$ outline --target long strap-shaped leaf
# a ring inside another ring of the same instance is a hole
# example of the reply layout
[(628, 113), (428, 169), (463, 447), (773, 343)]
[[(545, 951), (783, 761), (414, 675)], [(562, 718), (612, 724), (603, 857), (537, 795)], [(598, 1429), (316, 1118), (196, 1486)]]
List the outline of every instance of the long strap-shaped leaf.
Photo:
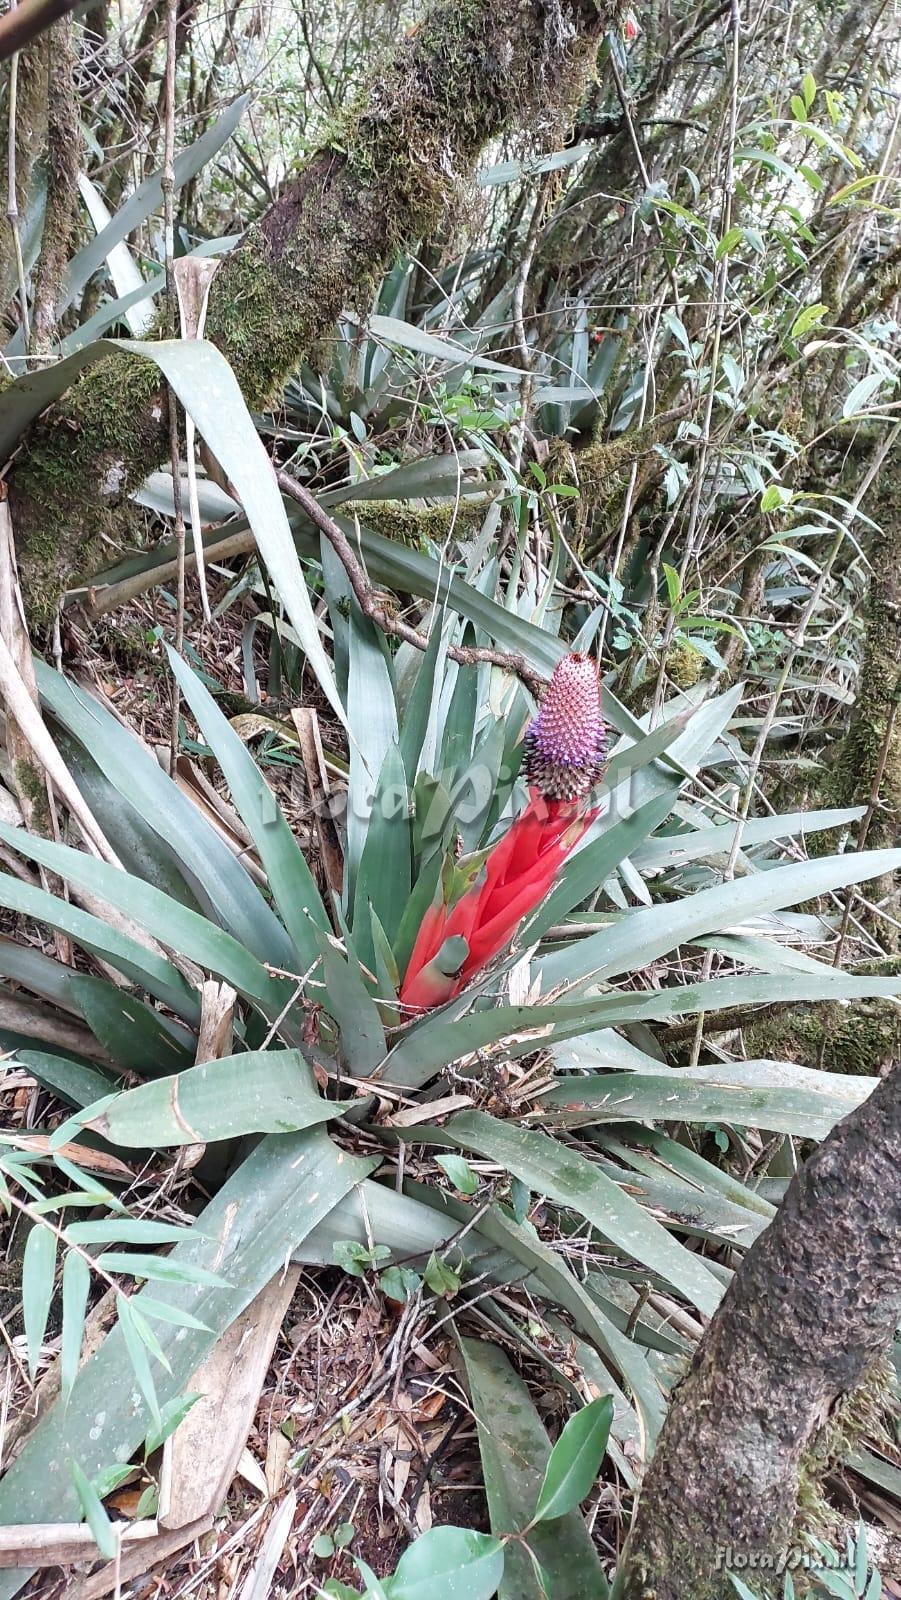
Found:
[(440, 1070), (472, 1052), (508, 1039), (510, 1056), (603, 1028), (747, 1005), (874, 997), (892, 998), (901, 993), (901, 979), (854, 977), (835, 969), (829, 977), (801, 972), (743, 975), (649, 992), (616, 991), (595, 1000), (527, 1006), (505, 1006), (454, 1017), (459, 1000), (409, 1030), (386, 1058), (381, 1075), (386, 1082), (401, 1086), (421, 1086)]
[(540, 965), (544, 992), (555, 986), (608, 978), (630, 969), (640, 969), (696, 936), (734, 927), (751, 917), (761, 916), (845, 887), (890, 873), (901, 867), (901, 850), (880, 850), (827, 857), (768, 870), (740, 880), (727, 882), (664, 906), (654, 905), (633, 913), (612, 928), (544, 958)]
[[(290, 970), (294, 950), (284, 927), (242, 864), (198, 809), (162, 769), (153, 753), (95, 697), (36, 658), (35, 672), (42, 700), (85, 753), (96, 770), (75, 760), (75, 772), (114, 842), (124, 865), (134, 864), (136, 851), (128, 849), (134, 833), (139, 847), (149, 828), (162, 845), (152, 858), (153, 874), (141, 867), (138, 874), (183, 900), (177, 884), (186, 882), (211, 907), (214, 918), (259, 959)], [(160, 873), (157, 863), (167, 848), (179, 869)], [(98, 784), (112, 788), (112, 801), (98, 803)]]
[[(461, 1339), (460, 1344), (476, 1422), (492, 1532), (498, 1537), (523, 1530), (532, 1522), (543, 1477), (551, 1452), (551, 1443), (524, 1383), (498, 1347), (481, 1340)], [(602, 1567), (583, 1519), (577, 1509), (534, 1526), (527, 1541), (543, 1572), (540, 1582), (528, 1551), (513, 1540), (507, 1545), (503, 1578), (497, 1593), (500, 1600), (602, 1600), (608, 1593)]]
[[(106, 961), (168, 1005), (182, 1018), (192, 1023), (199, 1014), (199, 1001), (178, 969), (163, 957), (115, 929), (99, 918), (46, 891), (3, 872), (0, 876), (0, 904), (20, 915), (31, 917), (67, 934), (84, 949)], [(32, 838), (22, 830), (12, 830), (25, 841)], [(19, 848), (26, 849), (24, 842)]]
[(23, 830), (0, 823), (0, 838), (16, 850), (57, 872), (61, 877), (87, 888), (139, 923), (163, 944), (219, 976), (270, 1011), (280, 1012), (291, 992), (284, 983), (272, 979), (260, 962), (235, 939), (203, 916), (135, 877), (72, 848), (30, 834)]
[(328, 930), (328, 919), (312, 873), (271, 789), (247, 748), (227, 720), (200, 679), (176, 652), (166, 647), (174, 675), (228, 783), (232, 799), (257, 848), (279, 911), (298, 953), (304, 972), (318, 961), (319, 951), (316, 929)]
[[(352, 1157), (335, 1147), (320, 1128), (293, 1135), (271, 1136), (262, 1141), (201, 1215), (187, 1239), (167, 1259), (173, 1264), (214, 1271), (228, 1283), (224, 1288), (195, 1283), (153, 1284), (150, 1297), (192, 1317), (197, 1326), (154, 1321), (154, 1328), (170, 1370), (155, 1363), (154, 1380), (161, 1405), (181, 1393), (217, 1339), (288, 1259), (291, 1253), (344, 1196), (367, 1175), (375, 1163)], [(140, 1396), (121, 1327), (117, 1325), (78, 1374), (67, 1405), (53, 1404), (0, 1483), (0, 1525), (74, 1520), (83, 1514), (67, 1465), (76, 1460), (90, 1480), (116, 1461), (127, 1461), (147, 1433), (150, 1413)], [(26, 1571), (0, 1574), (0, 1600), (10, 1600), (31, 1576)], [(138, 1311), (147, 1290), (131, 1301)]]
[(418, 1142), (448, 1144), (473, 1151), (498, 1164), (525, 1183), (530, 1189), (578, 1212), (623, 1254), (656, 1272), (702, 1312), (712, 1315), (722, 1294), (720, 1283), (699, 1258), (678, 1243), (608, 1176), (584, 1157), (549, 1136), (509, 1125), (481, 1112), (464, 1112), (452, 1117), (443, 1128), (419, 1127), (409, 1133)]

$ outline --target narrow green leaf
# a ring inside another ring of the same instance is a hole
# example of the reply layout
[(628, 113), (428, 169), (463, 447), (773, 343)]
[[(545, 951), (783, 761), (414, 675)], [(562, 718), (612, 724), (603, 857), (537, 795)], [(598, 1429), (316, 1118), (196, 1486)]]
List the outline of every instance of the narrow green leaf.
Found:
[(60, 1393), (64, 1402), (68, 1399), (78, 1370), (90, 1282), (90, 1270), (85, 1260), (76, 1251), (69, 1249), (65, 1255), (62, 1276), (62, 1330), (60, 1360)]
[(37, 1371), (53, 1295), (57, 1249), (56, 1235), (49, 1226), (37, 1223), (30, 1228), (23, 1253), (22, 1274), (22, 1293), (23, 1315), (29, 1369), (33, 1378)]
[(235, 806), (254, 841), (283, 921), (297, 950), (303, 972), (315, 963), (318, 953), (315, 928), (328, 929), (328, 919), (312, 873), (272, 791), (247, 748), (195, 673), (170, 647), (166, 647), (171, 669), (226, 779)]
[(18, 851), (59, 873), (64, 878), (94, 892), (145, 928), (164, 944), (220, 976), (276, 1014), (281, 1012), (290, 993), (285, 983), (270, 978), (261, 963), (233, 937), (201, 915), (186, 908), (167, 895), (127, 873), (78, 850), (0, 823), (0, 838)]
[(71, 1475), (82, 1511), (101, 1555), (107, 1560), (115, 1559), (117, 1551), (117, 1540), (115, 1532), (96, 1490), (76, 1460), (70, 1460)]

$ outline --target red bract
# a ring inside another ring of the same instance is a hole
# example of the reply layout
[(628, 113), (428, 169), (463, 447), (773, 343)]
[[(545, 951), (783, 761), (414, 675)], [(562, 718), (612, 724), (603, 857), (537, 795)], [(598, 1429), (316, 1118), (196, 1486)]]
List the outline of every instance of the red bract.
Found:
[(544, 899), (562, 865), (601, 809), (588, 804), (588, 794), (603, 768), (604, 746), (597, 667), (587, 656), (572, 653), (557, 664), (539, 713), (525, 734), (524, 768), (531, 788), (527, 806), (487, 856), (476, 883), (450, 907), (439, 897), (424, 916), (400, 991), (400, 1001), (411, 1010), (427, 1010), (455, 996), (512, 939), (519, 924)]
[[(587, 810), (577, 804), (546, 799), (534, 788), (527, 806), (487, 857), (479, 880), (452, 908), (434, 904), (423, 919), (400, 991), (400, 1002), (414, 1010), (429, 1009), (453, 997), (512, 939), (521, 920), (542, 902), (565, 860), (598, 813), (599, 808)], [(440, 968), (453, 960), (455, 947), (446, 941), (464, 939), (468, 948), (462, 967), (445, 973)], [(448, 960), (441, 963), (442, 948), (446, 947)]]

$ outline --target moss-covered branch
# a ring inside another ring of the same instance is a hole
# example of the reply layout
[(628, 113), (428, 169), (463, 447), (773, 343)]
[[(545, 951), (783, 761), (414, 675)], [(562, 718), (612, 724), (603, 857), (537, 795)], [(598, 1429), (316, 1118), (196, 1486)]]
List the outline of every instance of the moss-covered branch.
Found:
[[(511, 127), (558, 122), (577, 99), (594, 60), (598, 43), (616, 10), (616, 0), (440, 0), (389, 60), (375, 72), (358, 106), (326, 146), (318, 151), (222, 265), (213, 283), (206, 331), (231, 361), (248, 403), (259, 407), (276, 394), (287, 375), (327, 337), (343, 307), (366, 308), (375, 285), (397, 251), (433, 233), (447, 217), (484, 144)], [(48, 618), (72, 575), (89, 569), (114, 526), (121, 537), (128, 495), (165, 454), (163, 407), (149, 368), (118, 358), (90, 371), (58, 410), (35, 430), (12, 482), (13, 512), (30, 609), (35, 619)]]

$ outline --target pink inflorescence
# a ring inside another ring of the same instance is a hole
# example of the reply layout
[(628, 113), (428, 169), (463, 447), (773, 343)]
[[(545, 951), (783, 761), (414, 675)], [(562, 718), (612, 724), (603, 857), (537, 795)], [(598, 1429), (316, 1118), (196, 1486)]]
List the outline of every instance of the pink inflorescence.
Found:
[(585, 796), (597, 781), (604, 759), (606, 745), (601, 710), (597, 664), (587, 655), (572, 654), (563, 658), (554, 670), (538, 715), (529, 726), (525, 738), (524, 769), (527, 780), (549, 800), (572, 800)]

